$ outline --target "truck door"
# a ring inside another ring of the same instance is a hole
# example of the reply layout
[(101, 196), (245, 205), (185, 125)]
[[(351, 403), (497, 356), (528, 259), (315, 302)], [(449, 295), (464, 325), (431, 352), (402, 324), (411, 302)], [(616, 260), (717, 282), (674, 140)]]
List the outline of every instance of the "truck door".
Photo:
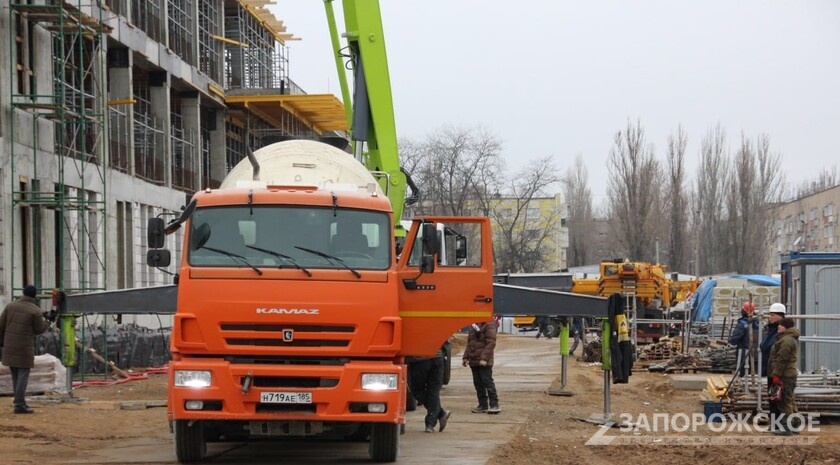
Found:
[[(493, 314), (492, 240), (488, 218), (480, 217), (425, 217), (413, 221), (397, 266), (399, 302), (399, 314), (402, 319), (402, 344), (401, 355), (433, 355), (451, 334), (475, 322), (492, 320)], [(436, 230), (446, 232), (435, 234), (439, 247), (434, 255), (425, 254), (426, 266), (421, 266), (423, 259), (422, 222), (442, 223), (445, 227), (438, 226)]]

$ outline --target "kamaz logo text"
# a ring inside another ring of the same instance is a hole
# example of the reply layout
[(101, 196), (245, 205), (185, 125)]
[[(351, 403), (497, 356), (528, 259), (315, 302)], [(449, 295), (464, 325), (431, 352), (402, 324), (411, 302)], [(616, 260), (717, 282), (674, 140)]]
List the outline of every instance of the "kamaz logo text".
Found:
[(307, 315), (319, 315), (319, 309), (312, 309), (280, 308), (256, 308), (256, 314), (275, 314), (296, 315), (300, 314)]

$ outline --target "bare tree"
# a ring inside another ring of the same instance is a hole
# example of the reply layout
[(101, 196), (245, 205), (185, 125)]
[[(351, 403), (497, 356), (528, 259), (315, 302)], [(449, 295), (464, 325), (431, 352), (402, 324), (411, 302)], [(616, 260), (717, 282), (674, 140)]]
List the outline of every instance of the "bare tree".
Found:
[(614, 222), (614, 233), (621, 238), (629, 259), (636, 261), (652, 261), (652, 240), (656, 235), (655, 214), (660, 205), (661, 193), (661, 168), (653, 153), (653, 148), (646, 143), (644, 131), (639, 120), (634, 126), (628, 119), (626, 131), (616, 133), (608, 161), (608, 170), (610, 181), (608, 189), (610, 216)]
[[(494, 233), (495, 270), (507, 272), (525, 272), (552, 271), (547, 260), (550, 249), (559, 254), (559, 246), (555, 235), (564, 205), (557, 206), (553, 201), (555, 197), (548, 194), (561, 180), (552, 157), (546, 157), (531, 162), (511, 179), (509, 186), (510, 195), (496, 197), (491, 201), (490, 215), (496, 226)], [(541, 202), (550, 200), (550, 205), (547, 209)]]
[(725, 132), (718, 123), (714, 129), (710, 129), (701, 141), (700, 165), (697, 174), (696, 183), (694, 219), (695, 235), (694, 239), (695, 255), (700, 264), (694, 264), (700, 275), (723, 271), (726, 251), (725, 244), (724, 222), (725, 216), (724, 201), (725, 197), (724, 193), (729, 165), (726, 149), (726, 137)]
[(596, 256), (592, 233), (594, 229), (592, 196), (588, 181), (588, 173), (582, 155), (578, 154), (575, 159), (574, 165), (568, 168), (566, 173), (562, 180), (564, 188), (565, 200), (568, 206), (567, 221), (569, 236), (569, 245), (567, 255), (567, 263), (569, 267), (581, 266), (590, 264), (604, 258)]
[(687, 142), (687, 136), (682, 127), (678, 126), (674, 134), (669, 135), (667, 161), (668, 178), (665, 209), (668, 213), (669, 232), (668, 249), (668, 262), (672, 270), (687, 270), (688, 260), (688, 224), (689, 220), (688, 205), (685, 189), (685, 153)]
[[(417, 212), (428, 214), (455, 215), (476, 214), (472, 209), (486, 210), (489, 196), (499, 191), (502, 184), (502, 173), (505, 165), (501, 155), (502, 143), (500, 139), (482, 127), (464, 128), (445, 126), (432, 133), (419, 147), (414, 155), (419, 158), (414, 165), (413, 179), (421, 191), (424, 200)], [(412, 143), (405, 141), (408, 153), (413, 147)]]
[(409, 218), (413, 216), (417, 201), (422, 201), (422, 192), (418, 185), (418, 181), (423, 182), (419, 178), (425, 174), (425, 170), (421, 169), (423, 164), (426, 159), (423, 145), (407, 138), (402, 138), (398, 141), (400, 164), (401, 168), (405, 174), (409, 183), (409, 190), (417, 189), (417, 191), (407, 193), (407, 199), (409, 196), (416, 197), (409, 200), (407, 200), (403, 214), (405, 218)]
[(837, 167), (833, 166), (830, 168), (822, 168), (819, 173), (815, 178), (803, 182), (797, 186), (793, 195), (793, 199), (800, 199), (812, 195), (821, 191), (835, 187), (840, 185), (840, 176), (838, 176)]
[(741, 139), (741, 144), (735, 155), (732, 174), (727, 179), (728, 188), (726, 198), (727, 225), (726, 234), (726, 252), (722, 258), (726, 270), (741, 272), (749, 272), (752, 250), (747, 242), (758, 239), (757, 225), (755, 221), (756, 209), (755, 189), (756, 159), (753, 145), (742, 132)]

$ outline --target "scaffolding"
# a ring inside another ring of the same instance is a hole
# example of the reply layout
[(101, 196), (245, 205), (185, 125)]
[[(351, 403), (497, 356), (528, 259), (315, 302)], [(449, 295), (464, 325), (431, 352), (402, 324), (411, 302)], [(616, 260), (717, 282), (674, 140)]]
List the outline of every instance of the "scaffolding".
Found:
[(278, 31), (286, 31), (280, 22), (273, 29), (266, 27), (266, 21), (275, 21), (272, 15), (246, 2), (226, 3), (224, 24), (226, 41), (229, 45), (225, 47), (226, 66), (225, 89), (281, 89), (282, 94), (288, 90), (288, 59), (284, 42), (292, 36)]
[[(103, 24), (101, 0), (63, 1), (41, 4), (12, 0), (10, 4), (10, 68), (11, 142), (12, 222), (11, 247), (13, 262), (11, 273), (12, 291), (20, 291), (25, 284), (33, 284), (40, 289), (55, 288), (71, 292), (82, 292), (105, 289), (106, 275), (106, 152), (106, 107), (104, 81), (104, 35), (109, 29)], [(52, 58), (49, 76), (36, 64), (38, 43), (50, 44)], [(55, 253), (55, 270), (43, 269), (44, 257)]]

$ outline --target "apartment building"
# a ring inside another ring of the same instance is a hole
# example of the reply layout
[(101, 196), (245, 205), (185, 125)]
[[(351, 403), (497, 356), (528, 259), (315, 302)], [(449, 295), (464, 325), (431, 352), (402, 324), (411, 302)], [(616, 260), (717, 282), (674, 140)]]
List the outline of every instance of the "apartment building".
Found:
[[(557, 193), (553, 196), (532, 198), (528, 200), (510, 197), (499, 196), (491, 200), (490, 208), (495, 213), (490, 216), (493, 221), (494, 241), (494, 248), (497, 252), (507, 247), (503, 235), (506, 230), (519, 239), (525, 251), (534, 255), (534, 262), (538, 264), (534, 272), (552, 272), (567, 268), (567, 253), (569, 245), (569, 233), (567, 225), (567, 207), (561, 193)], [(510, 270), (495, 270), (499, 272), (505, 272)]]
[(19, 296), (25, 283), (46, 290), (58, 288), (73, 292), (139, 287), (170, 283), (181, 253), (176, 249), (170, 269), (158, 270), (145, 266), (147, 219), (177, 213), (194, 191), (219, 185), (226, 173), (252, 150), (285, 137), (346, 140), (347, 121), (342, 103), (333, 95), (307, 95), (290, 77), (287, 41), (295, 38), (265, 5), (265, 0), (10, 0), (0, 16), (0, 126), (0, 244), (0, 304)]
[(840, 231), (837, 226), (838, 210), (840, 203), (840, 186), (836, 186), (793, 201), (777, 205), (772, 209), (773, 227), (773, 232), (769, 255), (770, 259), (767, 269), (774, 273), (780, 270), (780, 256), (791, 251), (804, 252), (838, 252), (840, 241)]

